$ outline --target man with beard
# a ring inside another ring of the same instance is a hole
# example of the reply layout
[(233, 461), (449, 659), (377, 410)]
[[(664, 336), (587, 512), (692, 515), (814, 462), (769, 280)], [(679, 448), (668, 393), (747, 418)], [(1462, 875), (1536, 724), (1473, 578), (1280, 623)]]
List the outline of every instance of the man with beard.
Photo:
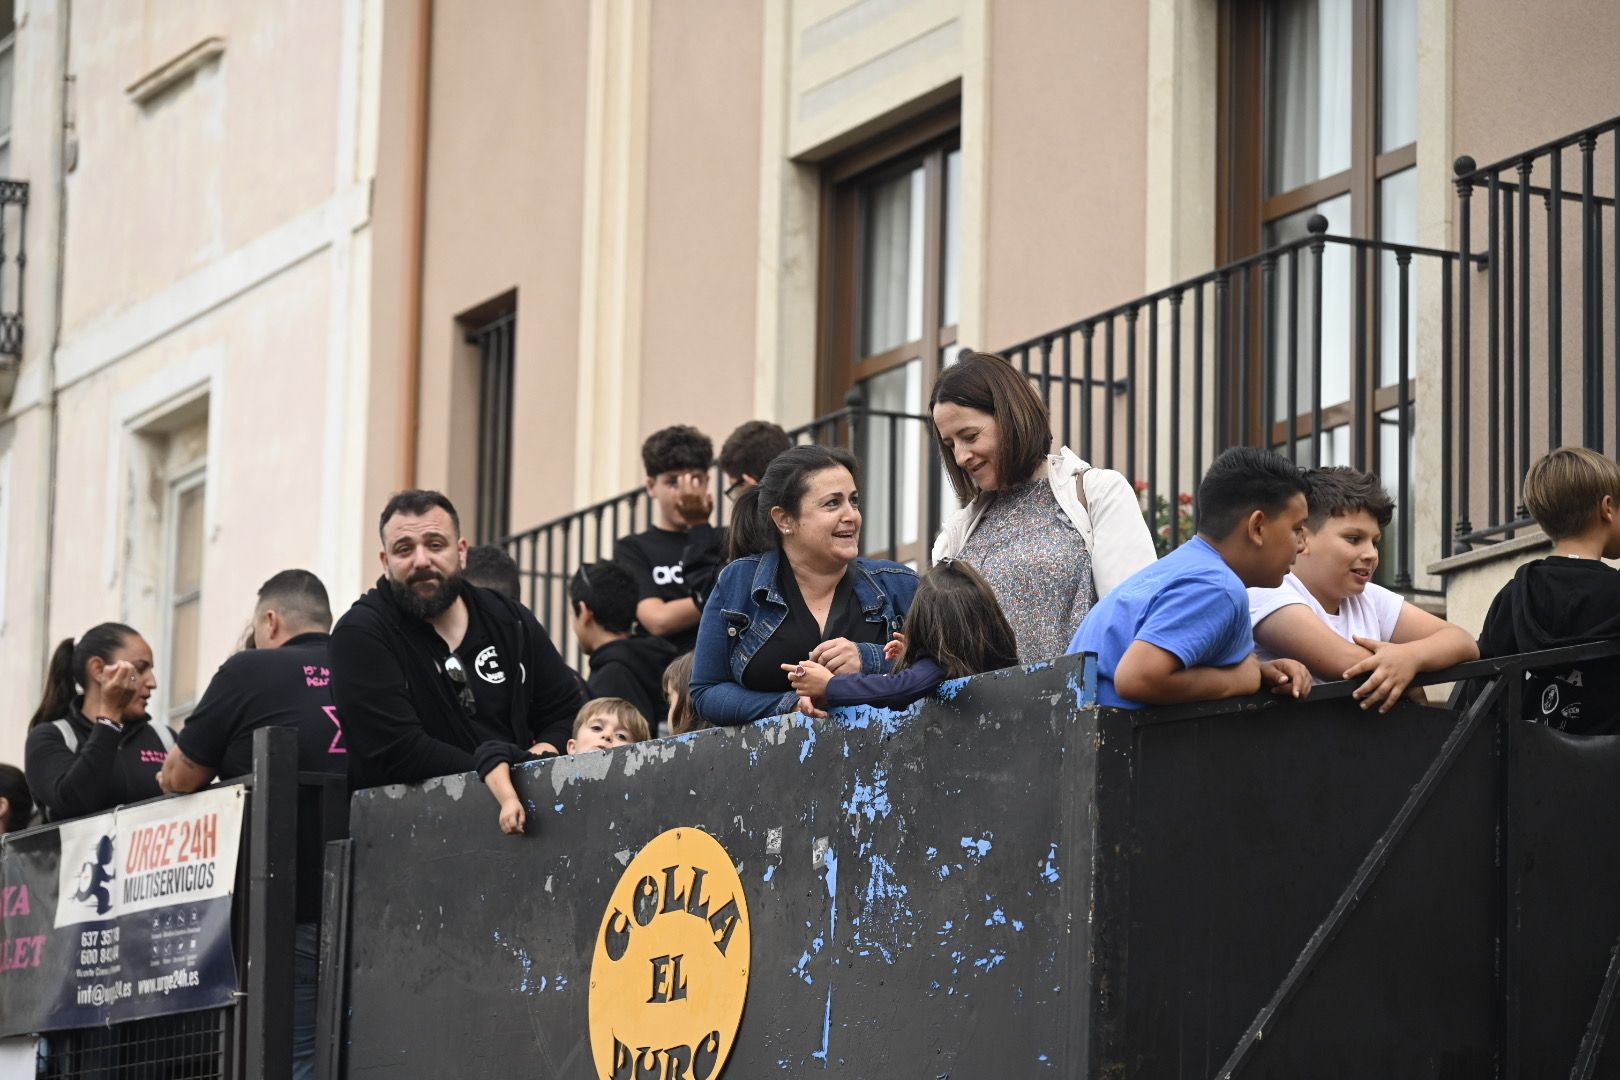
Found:
[(380, 518), (384, 575), (339, 621), (331, 637), (332, 694), (347, 740), (350, 782), (355, 789), (474, 770), (473, 750), (488, 740), (512, 743), (540, 754), (559, 752), (569, 738), (573, 716), (583, 701), (574, 678), (534, 615), (510, 598), (463, 581), (467, 548), (453, 504), (439, 492), (411, 490), (392, 495)]

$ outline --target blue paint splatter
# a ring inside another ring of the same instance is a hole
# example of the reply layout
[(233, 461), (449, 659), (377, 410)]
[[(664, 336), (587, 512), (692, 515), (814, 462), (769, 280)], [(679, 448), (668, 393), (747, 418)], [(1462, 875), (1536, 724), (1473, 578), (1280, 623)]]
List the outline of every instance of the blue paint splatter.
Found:
[(1021, 921), (1013, 918), (1011, 925), (1015, 932), (1023, 932), (1025, 924)]
[(808, 722), (804, 725), (805, 739), (801, 747), (799, 760), (801, 764), (805, 762), (816, 745), (817, 737), (817, 731), (814, 724)]
[(995, 968), (1005, 960), (1005, 953), (993, 948), (987, 956), (974, 961), (974, 966), (987, 973)]
[(959, 678), (943, 681), (936, 690), (937, 695), (943, 700), (954, 700), (967, 684), (967, 678)]
[(992, 848), (991, 838), (993, 834), (987, 833), (984, 838), (978, 839), (967, 837), (961, 837), (961, 847), (971, 856), (975, 856), (977, 860), (982, 860)]
[(1006, 925), (1008, 921), (1004, 911), (998, 906), (985, 921), (984, 925), (988, 927), (994, 925)]
[(828, 1062), (830, 1035), (830, 1021), (832, 997), (832, 987), (828, 988), (824, 1017), (823, 1036), (823, 1042), (820, 1050), (812, 1053), (812, 1057), (821, 1060), (825, 1067)]
[(808, 967), (812, 955), (808, 952), (803, 953), (794, 968), (790, 969), (790, 973), (802, 979), (808, 985), (813, 983), (813, 978), (809, 972)]
[(1056, 862), (1058, 845), (1054, 842), (1050, 844), (1049, 851), (1042, 862), (1040, 876), (1045, 882), (1054, 883), (1060, 881), (1061, 875)]
[(938, 853), (937, 849), (933, 847), (930, 847), (926, 849), (925, 858), (931, 861), (936, 857)]
[(937, 933), (943, 936), (954, 928), (954, 920), (947, 920)]
[(776, 868), (774, 864), (772, 864), (767, 866), (762, 880), (769, 883), (772, 879)]
[(554, 812), (558, 813), (562, 813), (564, 810), (564, 803), (556, 803), (553, 808)]
[(875, 822), (879, 816), (887, 818), (892, 808), (887, 791), (887, 776), (881, 768), (876, 768), (870, 785), (856, 778), (852, 795), (844, 804), (846, 815), (866, 817), (868, 821)]

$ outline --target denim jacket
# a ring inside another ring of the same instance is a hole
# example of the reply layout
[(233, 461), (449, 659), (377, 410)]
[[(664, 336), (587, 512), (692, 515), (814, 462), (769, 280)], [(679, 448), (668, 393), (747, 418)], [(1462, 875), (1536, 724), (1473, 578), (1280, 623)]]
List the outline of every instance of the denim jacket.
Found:
[[(740, 559), (724, 567), (703, 610), (696, 647), (690, 692), (695, 711), (702, 720), (721, 726), (745, 724), (759, 719), (791, 712), (797, 707), (797, 694), (756, 691), (743, 686), (740, 679), (751, 659), (787, 618), (788, 607), (776, 584), (782, 557), (778, 550)], [(885, 639), (899, 629), (918, 586), (916, 573), (895, 562), (858, 558), (852, 568), (854, 593), (868, 621), (885, 623)], [(887, 670), (881, 644), (859, 643), (863, 673), (880, 673)]]

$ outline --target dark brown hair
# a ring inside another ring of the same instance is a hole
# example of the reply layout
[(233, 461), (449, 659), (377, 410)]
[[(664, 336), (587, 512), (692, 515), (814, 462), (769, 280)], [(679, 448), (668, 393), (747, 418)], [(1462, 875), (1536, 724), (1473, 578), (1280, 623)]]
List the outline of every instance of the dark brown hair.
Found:
[(1329, 519), (1365, 510), (1371, 514), (1381, 528), (1388, 527), (1396, 505), (1375, 475), (1343, 466), (1331, 466), (1306, 470), (1308, 508), (1307, 526), (1315, 532)]
[(728, 436), (719, 453), (718, 463), (731, 481), (736, 482), (746, 475), (759, 480), (775, 457), (791, 447), (792, 440), (779, 425), (763, 420), (751, 420), (743, 423)]
[(905, 648), (895, 670), (902, 670), (924, 656), (932, 658), (952, 679), (1017, 665), (1018, 659), (1015, 634), (988, 583), (971, 564), (961, 560), (944, 560), (924, 573), (905, 619)]
[(33, 810), (33, 799), (23, 772), (15, 766), (0, 763), (0, 796), (8, 800), (8, 811), (5, 818), (0, 821), (0, 833), (15, 832), (27, 827)]
[[(825, 469), (843, 467), (859, 483), (858, 463), (852, 453), (842, 448), (808, 444), (795, 447), (777, 456), (766, 470), (757, 487), (753, 512), (762, 528), (768, 531), (776, 548), (781, 546), (781, 532), (773, 526), (769, 515), (772, 508), (779, 507), (795, 518), (799, 517), (800, 505), (808, 491), (811, 477)], [(738, 508), (746, 506), (744, 500), (739, 499)], [(737, 510), (734, 519), (743, 511)]]
[(422, 489), (407, 489), (391, 495), (380, 516), (378, 524), (379, 536), (386, 543), (384, 531), (389, 520), (398, 513), (416, 517), (424, 516), (436, 508), (444, 510), (450, 518), (456, 537), (460, 537), (460, 526), (459, 515), (448, 497), (437, 491)]
[(665, 669), (662, 678), (662, 686), (673, 708), (674, 719), (669, 734), (678, 735), (711, 727), (709, 723), (698, 718), (690, 696), (690, 686), (695, 654), (690, 651), (677, 656)]
[(64, 718), (77, 688), (86, 686), (88, 679), (88, 663), (93, 657), (107, 662), (133, 638), (139, 637), (138, 633), (127, 625), (108, 622), (93, 627), (76, 642), (71, 638), (63, 639), (54, 650), (47, 667), (42, 699), (28, 725), (29, 729)]
[[(1050, 414), (1044, 401), (1027, 380), (1000, 356), (968, 350), (937, 376), (928, 403), (930, 415), (937, 404), (950, 403), (993, 415), (999, 431), (999, 449), (994, 466), (999, 483), (1005, 487), (1028, 480), (1051, 446)], [(965, 506), (980, 491), (972, 479), (958, 466), (952, 453), (946, 449), (935, 427), (936, 443), (959, 501)]]

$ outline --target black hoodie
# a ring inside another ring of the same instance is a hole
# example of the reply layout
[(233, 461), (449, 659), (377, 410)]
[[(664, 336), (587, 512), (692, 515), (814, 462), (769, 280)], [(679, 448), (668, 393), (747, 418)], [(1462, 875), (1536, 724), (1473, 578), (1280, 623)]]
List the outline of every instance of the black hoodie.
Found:
[(42, 723), (28, 732), (25, 745), (26, 780), (45, 821), (59, 821), (107, 811), (115, 807), (162, 795), (157, 779), (168, 749), (149, 719), (125, 720), (122, 731), (94, 722), (82, 714), (83, 697), (74, 698), (64, 717), (77, 736), (77, 750), (70, 750), (56, 723)]
[(637, 635), (613, 641), (601, 646), (591, 655), (588, 687), (592, 698), (619, 697), (631, 702), (646, 718), (651, 732), (656, 734), (660, 723), (667, 718), (667, 706), (662, 689), (662, 676), (666, 667), (679, 653), (665, 638), (647, 635)]
[[(1620, 572), (1597, 560), (1553, 556), (1524, 564), (1496, 596), (1486, 617), (1479, 644), (1482, 657), (1495, 657), (1620, 638)], [(1525, 690), (1525, 717), (1574, 734), (1591, 735), (1620, 733), (1620, 658), (1592, 660), (1570, 668), (1528, 672)]]
[[(571, 733), (573, 717), (582, 702), (574, 675), (561, 658), (547, 634), (527, 608), (492, 590), (464, 584), (462, 598), (470, 605), (469, 640), (476, 625), (498, 653), (501, 683), (510, 683), (508, 714), (493, 731), (482, 715), (468, 715), (443, 664), (451, 652), (428, 621), (407, 616), (395, 603), (386, 577), (357, 601), (334, 628), (330, 642), (332, 695), (345, 737), (352, 788), (419, 780), (473, 770), (476, 747), (493, 738), (525, 747), (542, 740), (564, 748)], [(466, 656), (461, 660), (470, 680), (483, 665)]]

